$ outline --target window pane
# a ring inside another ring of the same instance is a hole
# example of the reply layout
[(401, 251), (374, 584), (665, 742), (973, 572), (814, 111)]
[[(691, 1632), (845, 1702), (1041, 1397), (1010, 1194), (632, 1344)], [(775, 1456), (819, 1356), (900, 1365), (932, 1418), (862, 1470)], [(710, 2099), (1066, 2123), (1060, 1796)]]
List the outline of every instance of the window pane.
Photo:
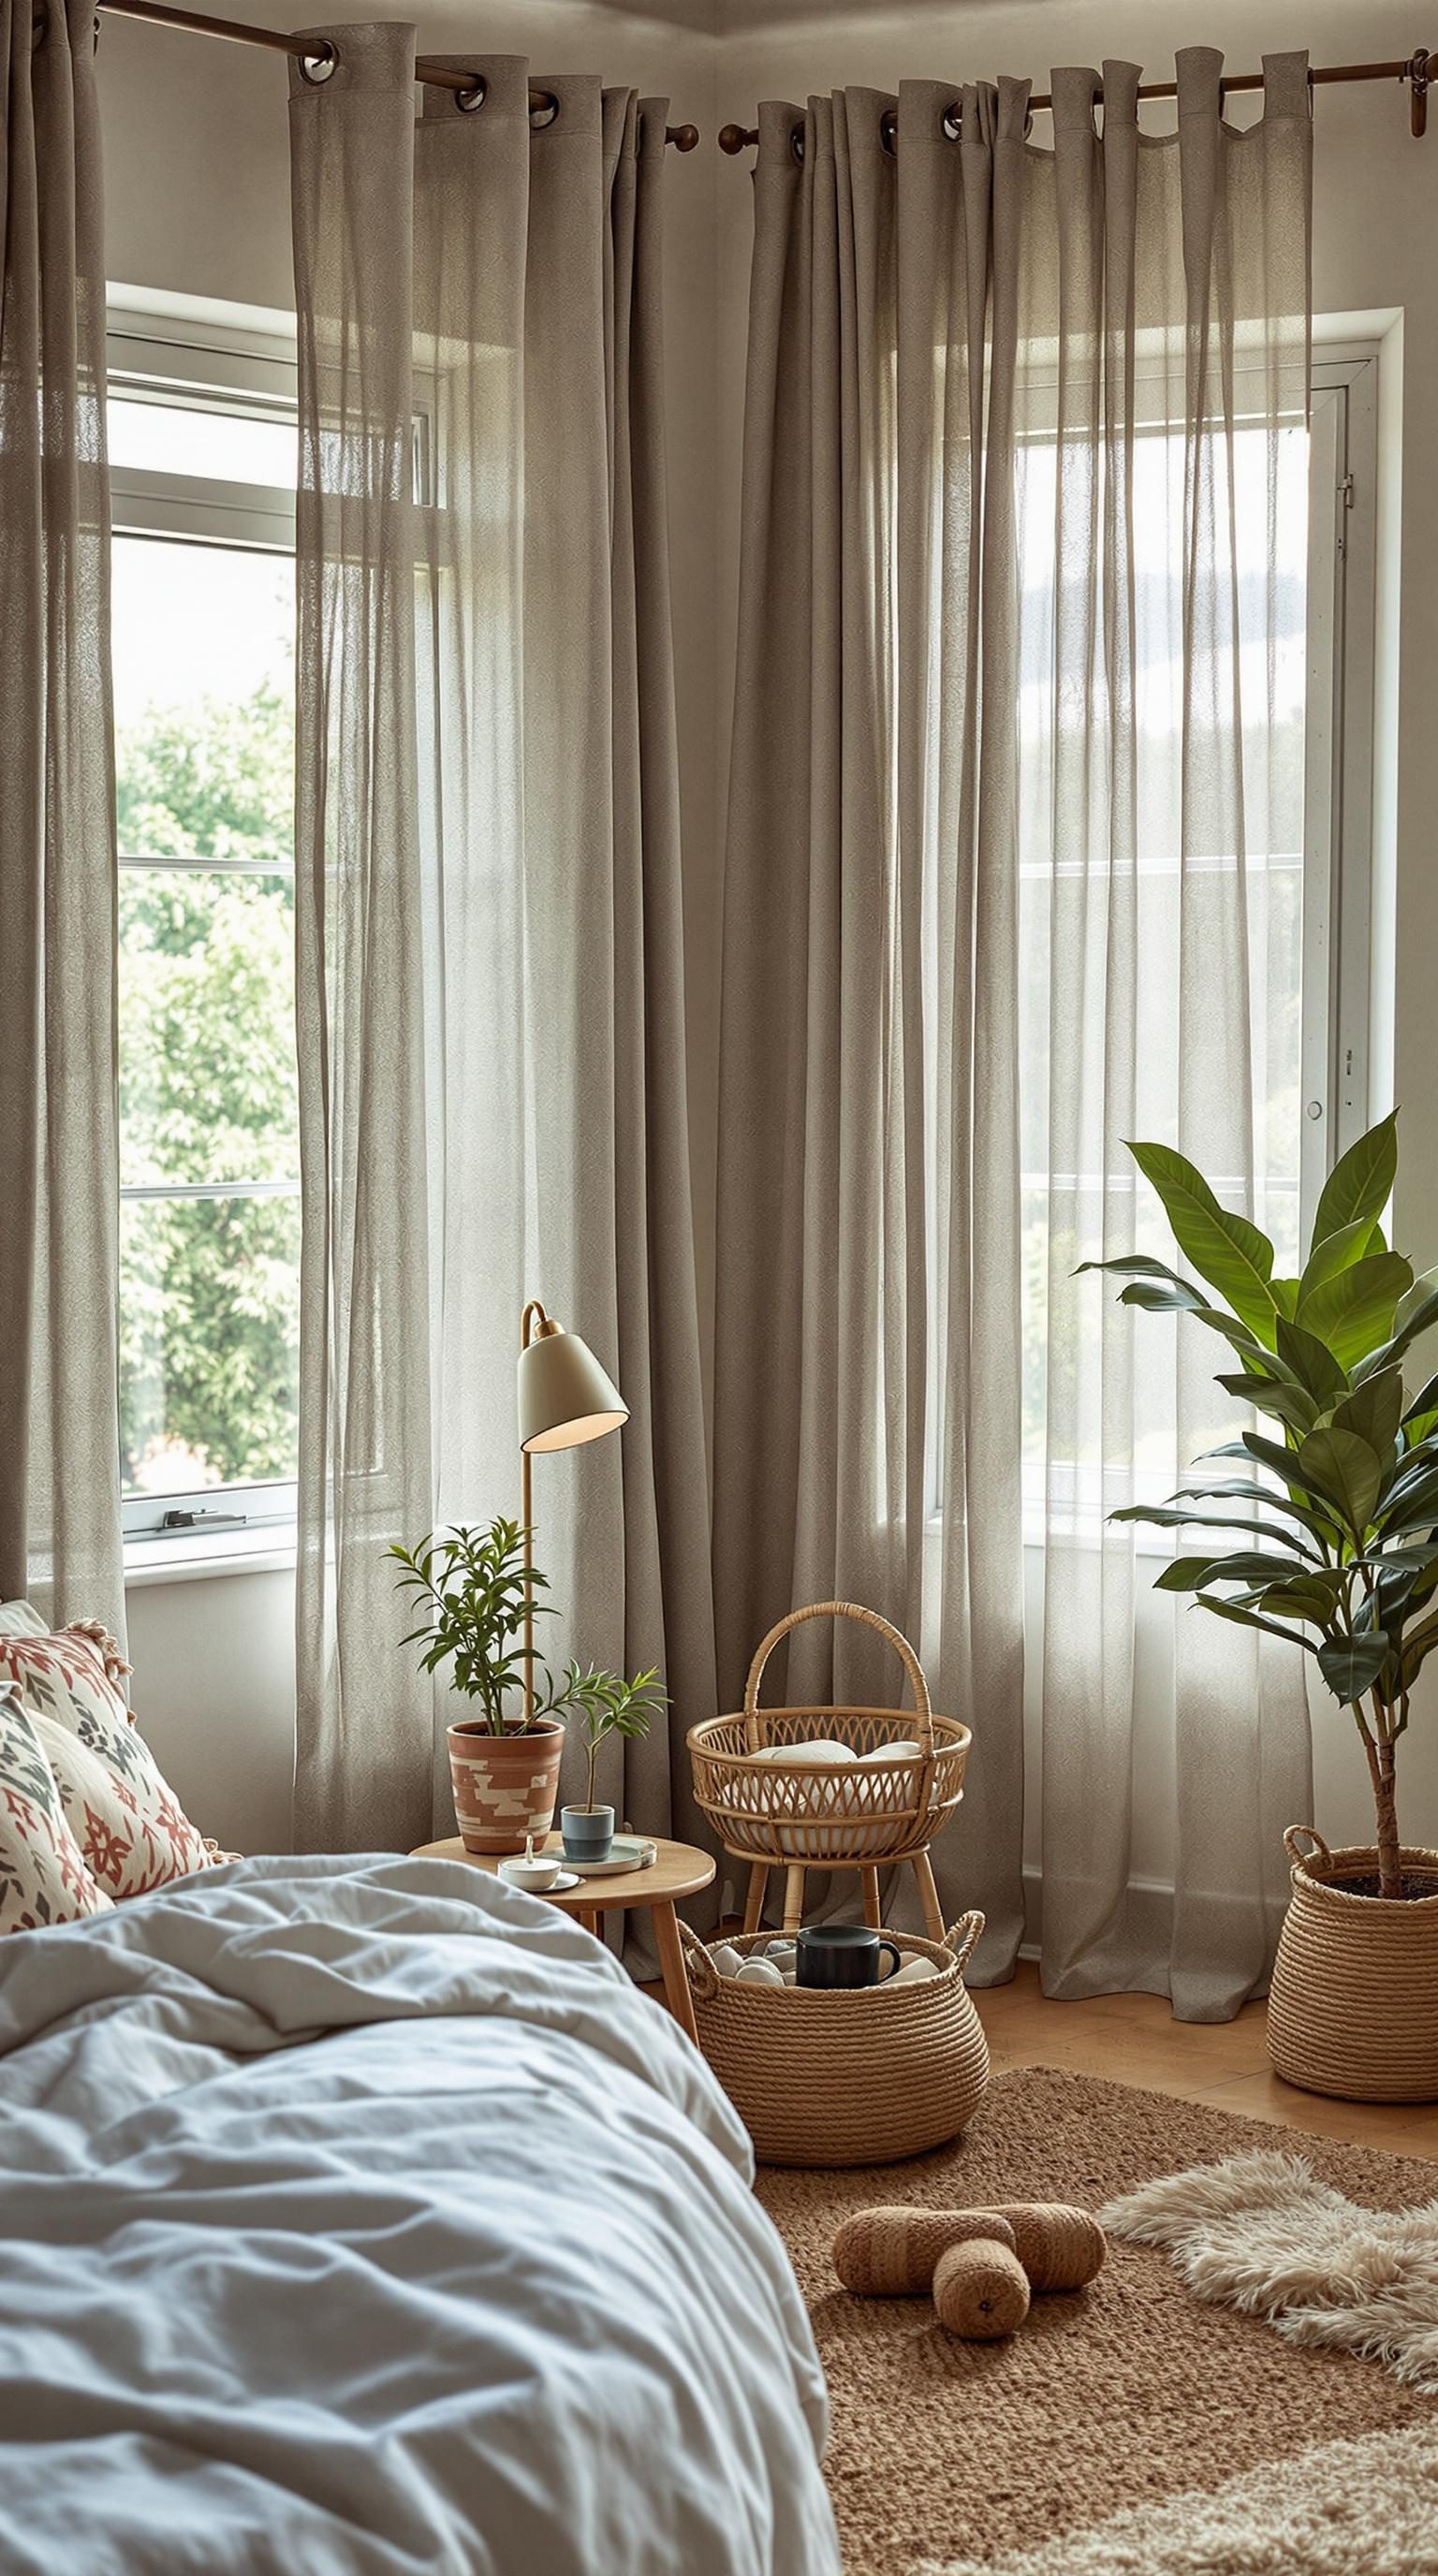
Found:
[(289, 877), (227, 877), (217, 871), (122, 869), (120, 889), (121, 1178), (123, 1186), (299, 1179), (293, 1007), (293, 885)]
[[(222, 1185), (270, 1182), (293, 1193), (298, 1181), (293, 975), (293, 566), (290, 558), (189, 543), (119, 538), (115, 545), (114, 624), (120, 879), (121, 1182), (126, 1189), (222, 1187), (216, 1198), (127, 1198), (121, 1222), (121, 1415), (125, 1493), (176, 1493), (294, 1476), (299, 1214), (296, 1195), (247, 1197)], [(158, 867), (122, 864), (126, 858), (175, 861)]]
[(293, 561), (289, 557), (179, 542), (119, 537), (114, 541), (112, 615), (120, 846), (122, 854), (292, 860), (293, 851)]
[(212, 411), (145, 399), (112, 387), (108, 416), (108, 444), (111, 469), (131, 468), (294, 491), (297, 471), (297, 433), (294, 421)]
[(125, 1201), (121, 1210), (121, 1433), (124, 1490), (127, 1494), (195, 1492), (231, 1482), (294, 1478), (296, 1472), (299, 1198), (287, 1197)]

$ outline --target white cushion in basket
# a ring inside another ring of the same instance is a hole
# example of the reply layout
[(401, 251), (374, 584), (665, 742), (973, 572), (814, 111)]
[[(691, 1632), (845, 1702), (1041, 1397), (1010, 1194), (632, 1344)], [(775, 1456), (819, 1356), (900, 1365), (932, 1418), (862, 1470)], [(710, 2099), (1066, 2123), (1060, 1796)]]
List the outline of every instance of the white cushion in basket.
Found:
[(903, 1739), (877, 1746), (858, 1758), (864, 1762), (871, 1763), (922, 1757), (922, 1747), (916, 1740)]
[(36, 1725), (14, 1691), (0, 1685), (0, 1935), (84, 1919), (109, 1909), (112, 1901), (88, 1868), (65, 1814), (60, 1794), (39, 1742)]
[(838, 1764), (851, 1764), (858, 1758), (847, 1744), (832, 1739), (809, 1739), (794, 1744), (769, 1746), (759, 1750), (750, 1758), (809, 1767), (822, 1767)]

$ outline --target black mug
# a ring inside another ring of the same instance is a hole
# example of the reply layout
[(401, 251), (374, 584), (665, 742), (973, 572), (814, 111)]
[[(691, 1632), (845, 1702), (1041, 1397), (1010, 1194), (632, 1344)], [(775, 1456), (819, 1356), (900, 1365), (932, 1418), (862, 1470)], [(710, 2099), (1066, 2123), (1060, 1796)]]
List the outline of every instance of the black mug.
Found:
[(896, 1943), (865, 1925), (837, 1924), (802, 1928), (797, 1935), (797, 1985), (820, 1989), (852, 1989), (876, 1985), (880, 1980), (880, 1954), (883, 1949), (892, 1953), (892, 1975), (901, 1966), (901, 1954)]

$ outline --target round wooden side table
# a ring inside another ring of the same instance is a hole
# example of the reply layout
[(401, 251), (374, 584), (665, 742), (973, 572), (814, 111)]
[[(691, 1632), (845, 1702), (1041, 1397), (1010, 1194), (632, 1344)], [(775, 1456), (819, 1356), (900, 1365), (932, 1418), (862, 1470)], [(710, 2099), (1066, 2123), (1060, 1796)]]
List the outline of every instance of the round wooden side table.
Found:
[[(677, 1901), (704, 1890), (714, 1880), (716, 1863), (701, 1849), (649, 1836), (656, 1844), (656, 1860), (645, 1868), (582, 1880), (575, 1888), (545, 1894), (542, 1900), (577, 1918), (582, 1927), (598, 1935), (600, 1919), (608, 1911), (650, 1908), (661, 1966), (665, 1996), (671, 2012), (697, 2047), (698, 2036), (675, 1910)], [(418, 1847), (410, 1856), (458, 1860), (495, 1876), (498, 1872), (499, 1856), (468, 1853), (458, 1835)], [(553, 1832), (535, 1847), (546, 1854), (562, 1854), (562, 1836)]]

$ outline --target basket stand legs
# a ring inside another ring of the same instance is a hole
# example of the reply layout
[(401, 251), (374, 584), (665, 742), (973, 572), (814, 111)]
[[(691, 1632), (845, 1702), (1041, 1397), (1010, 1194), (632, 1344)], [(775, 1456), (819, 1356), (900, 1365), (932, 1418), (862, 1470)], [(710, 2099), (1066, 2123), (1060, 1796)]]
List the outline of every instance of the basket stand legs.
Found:
[(784, 1935), (796, 1934), (802, 1924), (805, 1882), (805, 1869), (801, 1864), (786, 1868), (783, 1920)]
[(912, 1864), (924, 1919), (926, 1936), (935, 1943), (942, 1944), (945, 1937), (945, 1926), (929, 1854), (926, 1849), (913, 1855)]
[(746, 1937), (755, 1934), (760, 1930), (769, 1874), (767, 1865), (759, 1860), (751, 1864), (748, 1892), (744, 1915), (743, 1930)]
[(882, 1930), (882, 1910), (878, 1868), (866, 1865), (861, 1872), (864, 1922), (870, 1929)]

